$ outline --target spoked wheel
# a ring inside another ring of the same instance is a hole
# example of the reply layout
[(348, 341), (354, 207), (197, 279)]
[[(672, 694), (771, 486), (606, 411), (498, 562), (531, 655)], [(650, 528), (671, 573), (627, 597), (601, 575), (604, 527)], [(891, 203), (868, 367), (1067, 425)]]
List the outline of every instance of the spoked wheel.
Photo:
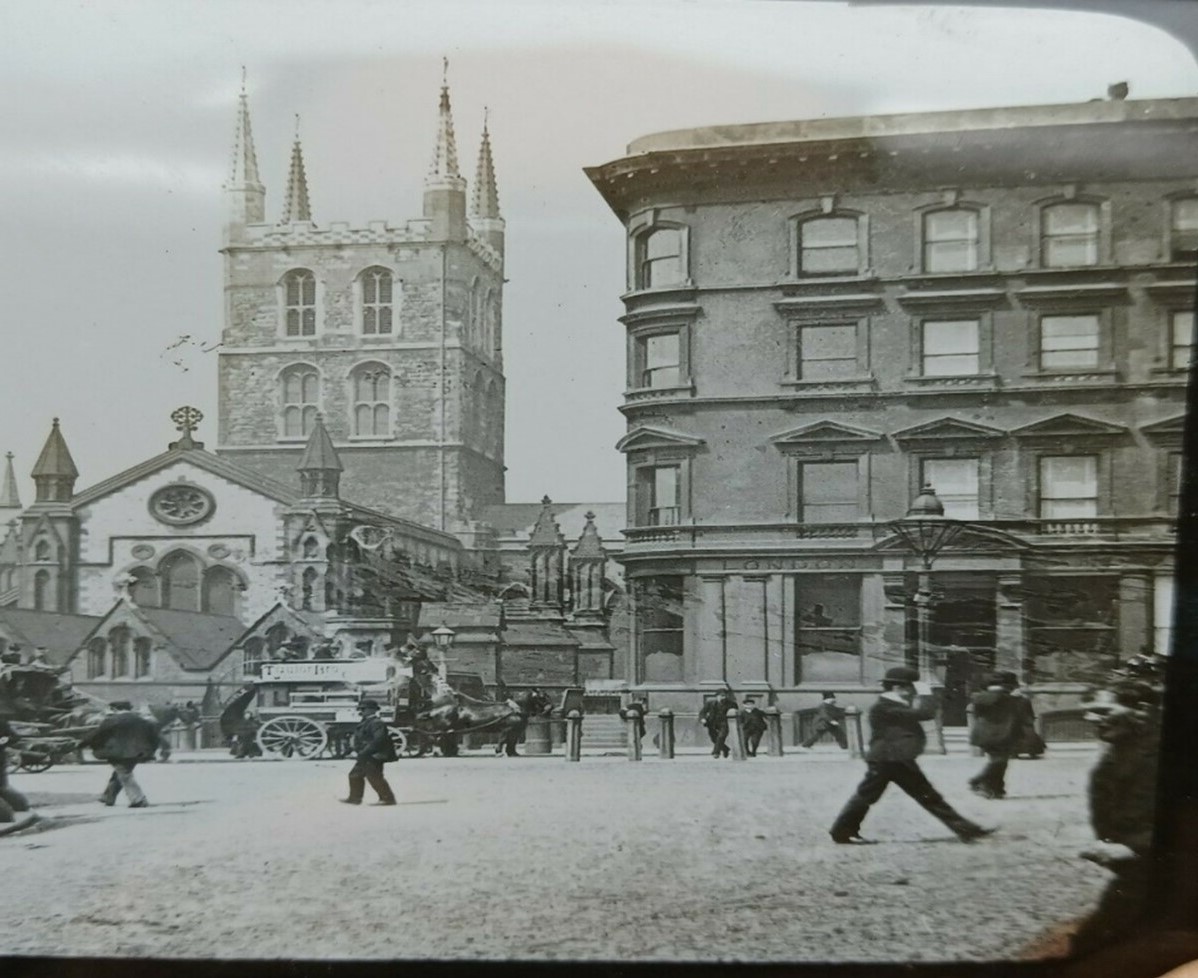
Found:
[(54, 757), (49, 753), (42, 753), (22, 752), (20, 756), (20, 768), (27, 773), (41, 773), (51, 768), (54, 763)]
[(289, 759), (310, 759), (318, 755), (325, 748), (328, 739), (325, 728), (317, 722), (303, 716), (284, 716), (273, 718), (262, 725), (257, 732), (257, 742), (264, 754), (270, 757)]
[(388, 727), (388, 732), (395, 749), (397, 756), (410, 756), (411, 746), (412, 740), (416, 738), (414, 733), (410, 736), (398, 727)]

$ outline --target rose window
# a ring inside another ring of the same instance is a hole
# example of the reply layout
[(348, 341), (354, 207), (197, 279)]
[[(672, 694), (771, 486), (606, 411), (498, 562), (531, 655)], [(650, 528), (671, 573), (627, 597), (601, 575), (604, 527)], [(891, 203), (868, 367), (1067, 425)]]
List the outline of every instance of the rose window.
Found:
[(188, 485), (173, 485), (157, 490), (150, 499), (150, 509), (155, 518), (165, 523), (173, 525), (185, 525), (201, 521), (211, 515), (215, 508), (215, 502), (210, 493), (199, 487)]

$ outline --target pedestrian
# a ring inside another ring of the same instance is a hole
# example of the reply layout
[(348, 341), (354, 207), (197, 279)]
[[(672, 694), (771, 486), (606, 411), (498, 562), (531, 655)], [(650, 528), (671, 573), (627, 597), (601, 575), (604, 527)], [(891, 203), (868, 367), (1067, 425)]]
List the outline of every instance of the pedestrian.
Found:
[(357, 708), (362, 719), (353, 732), (353, 744), (357, 755), (355, 763), (348, 776), (349, 796), (340, 800), (347, 804), (360, 805), (363, 799), (365, 782), (369, 782), (378, 797), (377, 805), (397, 805), (394, 794), (384, 775), (384, 764), (397, 761), (397, 754), (386, 725), (379, 716), (379, 704), (372, 699), (363, 699)]
[(639, 696), (633, 698), (626, 708), (621, 709), (619, 714), (622, 719), (631, 719), (636, 728), (638, 739), (643, 741), (646, 731), (644, 718), (648, 711), (647, 703), (643, 697)]
[[(996, 831), (978, 825), (956, 812), (928, 781), (916, 761), (926, 745), (926, 735), (920, 723), (935, 717), (935, 704), (926, 685), (919, 682), (919, 672), (909, 667), (895, 667), (886, 672), (882, 682), (883, 692), (869, 711), (871, 737), (866, 756), (867, 772), (853, 795), (837, 817), (830, 831), (833, 842), (840, 844), (868, 844), (859, 834), (860, 826), (871, 806), (878, 801), (889, 784), (894, 783), (930, 813), (937, 817), (964, 842), (972, 842)], [(919, 708), (913, 705), (918, 693), (921, 701)]]
[(736, 707), (736, 700), (730, 689), (726, 689), (705, 703), (699, 714), (699, 722), (706, 728), (713, 745), (712, 756), (717, 758), (730, 756), (730, 750), (726, 743), (729, 730), (727, 720), (727, 711)]
[(6, 720), (0, 718), (0, 823), (13, 823), (16, 819), (16, 813), (29, 811), (30, 807), (27, 799), (8, 782), (7, 767), (7, 752), (21, 739)]
[(1161, 692), (1153, 684), (1138, 679), (1124, 680), (1114, 685), (1112, 705), (1095, 707), (1085, 718), (1096, 723), (1098, 737), (1106, 746), (1090, 774), (1089, 797), (1091, 823), (1098, 843), (1080, 855), (1112, 872), (1112, 879), (1095, 910), (1072, 937), (1071, 952), (1083, 955), (1112, 940), (1123, 939), (1130, 928), (1145, 923), (1151, 884), (1151, 860), (1161, 734), (1159, 705)]
[(970, 790), (987, 799), (1000, 799), (1006, 796), (1005, 776), (1009, 761), (1018, 746), (1022, 731), (1023, 712), (1020, 700), (1013, 695), (1019, 681), (1013, 672), (999, 672), (988, 677), (985, 689), (972, 694), (973, 722), (970, 734), (970, 743), (987, 754), (987, 762), (983, 769), (969, 781)]
[(802, 748), (809, 749), (825, 734), (830, 734), (842, 749), (847, 749), (847, 739), (844, 727), (845, 709), (838, 704), (835, 692), (824, 692), (820, 704), (817, 708), (816, 720), (811, 733), (801, 744)]
[(753, 698), (746, 698), (744, 707), (741, 714), (741, 727), (744, 733), (746, 741), (746, 753), (750, 756), (756, 756), (760, 742), (767, 729), (767, 722), (764, 714)]
[(80, 748), (90, 747), (95, 756), (111, 765), (113, 772), (105, 789), (99, 800), (107, 806), (113, 806), (120, 791), (124, 789), (131, 808), (145, 808), (149, 803), (132, 773), (137, 764), (152, 760), (160, 742), (160, 734), (157, 724), (133, 711), (132, 703), (125, 701), (115, 701), (110, 704), (110, 712), (93, 731), (82, 738), (79, 743)]

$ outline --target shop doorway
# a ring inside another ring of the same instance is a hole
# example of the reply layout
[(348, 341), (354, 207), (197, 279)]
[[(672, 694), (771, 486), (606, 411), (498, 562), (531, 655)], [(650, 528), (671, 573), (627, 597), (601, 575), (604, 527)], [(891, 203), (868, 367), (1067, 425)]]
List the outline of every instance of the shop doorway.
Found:
[(933, 579), (934, 596), (929, 633), (929, 639), (941, 666), (944, 683), (943, 720), (945, 726), (963, 727), (968, 723), (967, 710), (971, 694), (984, 686), (985, 676), (994, 670), (996, 654), (996, 615), (994, 582), (970, 576), (945, 575)]

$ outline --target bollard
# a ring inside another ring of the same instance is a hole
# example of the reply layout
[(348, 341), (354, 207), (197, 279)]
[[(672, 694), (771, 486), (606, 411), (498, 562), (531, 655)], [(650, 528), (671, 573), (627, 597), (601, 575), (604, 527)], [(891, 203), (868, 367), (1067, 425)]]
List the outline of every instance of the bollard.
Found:
[(864, 758), (864, 749), (861, 716), (861, 712), (856, 706), (850, 705), (845, 708), (846, 735), (851, 758)]
[(629, 709), (622, 712), (626, 727), (627, 749), (627, 757), (629, 761), (638, 761), (642, 760), (641, 732), (643, 728), (643, 722), (641, 714), (638, 709)]
[(181, 749), (187, 751), (194, 751), (197, 747), (197, 738), (198, 724), (183, 724)]
[(578, 710), (571, 710), (567, 715), (566, 722), (567, 726), (566, 733), (566, 761), (580, 761), (581, 753), (581, 736), (582, 716)]
[(663, 759), (674, 759), (675, 755), (674, 713), (668, 708), (663, 708), (658, 714), (660, 723), (659, 742), (659, 756)]
[(551, 745), (549, 729), (549, 721), (542, 718), (533, 718), (528, 721), (525, 732), (525, 754), (531, 756), (551, 754)]
[(747, 752), (744, 734), (740, 721), (740, 714), (737, 708), (730, 708), (727, 713), (728, 735), (731, 751), (731, 756), (733, 760), (743, 761), (747, 759)]
[(783, 756), (782, 730), (781, 711), (775, 706), (770, 706), (761, 711), (765, 714), (766, 726), (767, 750), (768, 756), (775, 757)]

